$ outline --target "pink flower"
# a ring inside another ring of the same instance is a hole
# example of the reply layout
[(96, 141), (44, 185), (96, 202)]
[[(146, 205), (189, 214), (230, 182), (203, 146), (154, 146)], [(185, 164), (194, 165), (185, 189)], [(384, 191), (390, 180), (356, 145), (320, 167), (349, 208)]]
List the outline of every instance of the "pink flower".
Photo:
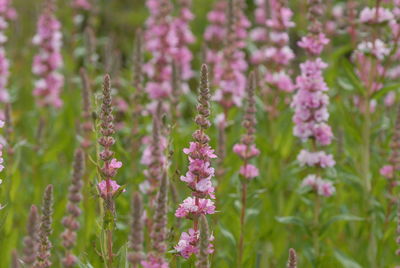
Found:
[(114, 158), (110, 161), (109, 167), (114, 169), (118, 169), (122, 167), (122, 162), (118, 161)]
[(394, 176), (394, 167), (391, 165), (387, 165), (383, 166), (380, 170), (380, 174), (385, 177), (389, 179), (392, 179)]
[(309, 53), (312, 55), (319, 55), (322, 51), (325, 45), (329, 44), (329, 39), (326, 38), (325, 34), (321, 33), (317, 35), (311, 35), (305, 36), (298, 42), (298, 46), (303, 48)]
[(146, 260), (141, 261), (141, 265), (145, 268), (169, 268), (169, 265), (164, 258), (155, 255), (155, 254), (149, 253)]
[(214, 202), (209, 199), (198, 199), (198, 203), (196, 206), (196, 203), (195, 198), (191, 197), (187, 197), (183, 202), (176, 211), (175, 216), (179, 218), (181, 218), (186, 217), (191, 218), (194, 216), (198, 216), (202, 214), (206, 215), (209, 214), (214, 214), (215, 212), (215, 207)]
[[(188, 233), (184, 232), (182, 233), (179, 241), (177, 245), (174, 247), (177, 252), (183, 257), (187, 259), (188, 258), (193, 254), (197, 254), (199, 251), (198, 245), (199, 239), (199, 232), (197, 232), (193, 229), (189, 229)], [(214, 250), (212, 244), (210, 243), (208, 247), (208, 254), (212, 254)], [(209, 239), (209, 241), (213, 241), (215, 236), (211, 235)]]
[[(110, 187), (110, 191), (108, 192), (107, 185), (107, 181), (105, 180), (103, 180), (97, 184), (99, 190), (102, 197), (106, 197), (108, 193), (112, 196), (116, 193), (121, 186), (117, 184), (117, 182), (113, 180), (108, 180)], [(124, 188), (123, 192), (127, 191)]]
[(384, 99), (384, 103), (386, 107), (390, 107), (393, 106), (396, 100), (396, 93), (393, 91), (390, 92), (386, 95)]
[(313, 191), (319, 195), (321, 195), (327, 197), (332, 196), (335, 192), (335, 188), (333, 185), (333, 183), (327, 180), (324, 180), (317, 176), (313, 174), (309, 174), (303, 181), (301, 185), (303, 187), (310, 187)]
[(200, 143), (196, 142), (190, 142), (190, 144), (189, 148), (187, 148), (183, 149), (183, 152), (188, 155), (192, 158), (210, 159), (218, 157), (214, 154), (214, 150), (208, 145), (201, 145)]
[(39, 78), (35, 83), (35, 88), (33, 93), (37, 98), (37, 102), (39, 106), (52, 106), (59, 109), (62, 105), (62, 102), (59, 96), (64, 83), (63, 77), (59, 72), (59, 70), (63, 64), (61, 52), (62, 41), (61, 26), (60, 22), (55, 17), (53, 13), (53, 6), (47, 6), (39, 19), (37, 26), (37, 32), (32, 42), (39, 47), (39, 53), (34, 58), (32, 69), (33, 73), (39, 76)]
[(375, 7), (373, 8), (366, 7), (361, 11), (360, 15), (360, 19), (359, 17), (361, 23), (371, 24), (382, 23), (387, 22), (393, 19), (394, 17), (391, 11), (385, 8), (381, 7), (380, 6), (378, 10), (377, 11)]
[(336, 191), (335, 187), (334, 187), (332, 182), (328, 181), (325, 180), (325, 181), (322, 180), (318, 186), (318, 194), (323, 196), (328, 197), (332, 196), (335, 192)]
[(389, 55), (390, 51), (390, 50), (382, 40), (378, 39), (377, 39), (372, 42), (365, 41), (360, 43), (357, 47), (357, 49), (361, 52), (366, 54), (370, 54), (376, 57), (377, 59), (382, 60), (387, 56)]
[(253, 143), (249, 148), (244, 144), (240, 144), (242, 143), (238, 144), (235, 144), (233, 148), (233, 151), (239, 156), (243, 159), (250, 159), (259, 155), (260, 153), (260, 152)]
[(329, 167), (333, 167), (335, 164), (335, 162), (332, 155), (329, 155), (322, 151), (318, 152), (310, 152), (306, 150), (301, 150), (301, 151), (298, 156), (297, 159), (300, 163), (301, 166), (306, 166), (304, 165), (311, 166), (319, 166), (323, 168)]
[(258, 168), (253, 165), (249, 164), (247, 164), (241, 167), (239, 172), (244, 178), (249, 179), (249, 180), (254, 178), (258, 176), (259, 176), (259, 172)]

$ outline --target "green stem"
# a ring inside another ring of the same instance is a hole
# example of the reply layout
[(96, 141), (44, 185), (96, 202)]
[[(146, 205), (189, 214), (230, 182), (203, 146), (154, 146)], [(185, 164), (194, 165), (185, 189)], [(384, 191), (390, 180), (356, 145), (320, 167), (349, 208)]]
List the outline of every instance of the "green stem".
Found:
[(313, 234), (312, 232), (313, 239), (313, 243), (315, 258), (315, 264), (317, 268), (319, 266), (320, 254), (320, 250), (319, 231), (319, 217), (321, 209), (321, 201), (320, 197), (317, 193), (316, 196), (314, 207), (313, 224)]
[(245, 217), (246, 208), (247, 196), (247, 184), (246, 182), (242, 182), (242, 196), (241, 200), (242, 204), (241, 208), (240, 225), (240, 236), (238, 246), (238, 251), (237, 268), (242, 267), (243, 252), (244, 244), (244, 237)]

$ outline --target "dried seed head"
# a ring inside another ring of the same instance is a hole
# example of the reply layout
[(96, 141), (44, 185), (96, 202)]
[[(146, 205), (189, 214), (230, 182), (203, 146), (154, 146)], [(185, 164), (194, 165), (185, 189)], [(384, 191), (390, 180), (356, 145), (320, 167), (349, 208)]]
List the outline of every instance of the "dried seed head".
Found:
[(23, 252), (24, 254), (22, 260), (23, 258), (24, 263), (28, 265), (32, 265), (35, 261), (38, 247), (38, 239), (39, 223), (38, 225), (39, 217), (38, 210), (36, 206), (32, 204), (30, 211), (28, 219), (27, 228), (27, 234), (24, 238), (24, 247)]
[(296, 251), (292, 248), (290, 248), (289, 251), (289, 257), (287, 267), (290, 268), (297, 268), (297, 260)]
[(131, 252), (129, 254), (128, 259), (134, 266), (139, 264), (144, 258), (143, 247), (143, 240), (144, 242), (143, 233), (143, 206), (142, 199), (140, 193), (134, 192), (132, 200), (132, 210), (131, 214), (132, 216), (131, 231), (129, 239), (129, 247)]

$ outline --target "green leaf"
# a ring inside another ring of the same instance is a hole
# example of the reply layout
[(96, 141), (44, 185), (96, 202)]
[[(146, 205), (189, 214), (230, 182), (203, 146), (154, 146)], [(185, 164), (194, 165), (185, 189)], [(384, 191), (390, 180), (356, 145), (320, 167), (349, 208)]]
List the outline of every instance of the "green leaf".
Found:
[(299, 217), (293, 216), (288, 216), (284, 217), (275, 217), (276, 220), (281, 223), (286, 224), (290, 224), (300, 226), (305, 228), (305, 225), (304, 220)]
[(337, 215), (329, 219), (327, 223), (325, 223), (321, 229), (321, 233), (322, 233), (327, 230), (328, 227), (334, 223), (340, 221), (362, 221), (365, 219), (354, 215), (348, 214), (339, 214), (341, 215)]
[(342, 267), (351, 268), (361, 268), (363, 267), (354, 260), (347, 256), (343, 253), (337, 250), (335, 250), (334, 255), (339, 262), (344, 266)]
[(398, 83), (394, 84), (388, 85), (377, 91), (373, 93), (371, 97), (374, 99), (378, 99), (377, 100), (381, 98), (391, 91), (396, 90), (397, 92), (400, 87), (400, 83)]
[(232, 233), (228, 230), (221, 226), (220, 225), (220, 230), (223, 236), (228, 239), (231, 243), (232, 245), (236, 245), (236, 240)]

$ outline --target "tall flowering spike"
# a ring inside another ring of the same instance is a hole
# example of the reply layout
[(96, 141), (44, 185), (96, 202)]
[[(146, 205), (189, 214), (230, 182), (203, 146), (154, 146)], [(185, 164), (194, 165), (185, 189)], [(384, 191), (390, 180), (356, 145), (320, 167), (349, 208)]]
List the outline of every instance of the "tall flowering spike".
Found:
[(147, 0), (146, 4), (149, 10), (150, 15), (146, 22), (145, 42), (146, 50), (152, 54), (151, 60), (144, 65), (144, 70), (149, 79), (145, 89), (151, 99), (156, 100), (165, 99), (169, 97), (171, 93), (172, 52), (176, 47), (178, 38), (175, 31), (173, 29), (173, 18), (171, 15), (172, 5), (169, 0), (163, 0), (159, 1), (153, 0)]
[[(194, 15), (191, 10), (192, 0), (180, 0), (178, 1), (180, 9), (178, 16), (174, 20), (173, 26), (173, 30), (178, 39), (177, 40), (176, 48), (173, 51), (173, 59), (175, 64), (178, 71), (177, 74), (180, 82), (186, 81), (193, 77), (193, 71), (191, 67), (191, 62), (193, 58), (192, 53), (189, 48), (188, 45), (195, 42), (195, 37), (192, 32), (190, 28), (190, 22), (194, 19)], [(187, 83), (183, 83), (177, 87), (185, 92), (189, 90)], [(172, 90), (177, 90), (173, 88)]]
[(39, 233), (39, 241), (38, 250), (35, 262), (33, 266), (35, 268), (44, 268), (51, 267), (52, 264), (50, 260), (51, 255), (50, 251), (52, 247), (49, 237), (52, 232), (52, 226), (51, 228), (52, 223), (53, 205), (53, 185), (48, 185), (45, 190), (43, 198), (42, 210), (42, 214), (40, 222)]
[(257, 167), (249, 163), (249, 160), (257, 156), (260, 152), (256, 147), (254, 143), (255, 139), (256, 113), (255, 98), (254, 94), (255, 88), (255, 78), (254, 73), (251, 73), (248, 80), (247, 95), (247, 106), (244, 118), (242, 125), (246, 132), (242, 137), (241, 143), (234, 145), (233, 150), (243, 160), (244, 164), (240, 169), (240, 174), (245, 178), (250, 180), (258, 176), (259, 172)]
[(145, 261), (140, 262), (145, 268), (162, 267), (168, 267), (168, 264), (165, 258), (165, 254), (167, 250), (167, 246), (166, 241), (167, 237), (167, 233), (166, 226), (167, 228), (168, 196), (168, 180), (167, 176), (164, 171), (157, 197), (155, 211), (153, 218), (153, 223), (151, 233), (150, 235), (152, 244), (152, 252), (149, 253)]
[(34, 205), (32, 205), (30, 211), (28, 219), (27, 228), (27, 234), (24, 238), (24, 242), (23, 257), (22, 259), (24, 262), (28, 267), (32, 267), (36, 259), (37, 252), (38, 248), (38, 241), (39, 235), (38, 237), (39, 229), (39, 215), (37, 207)]
[(93, 129), (92, 117), (91, 98), (91, 87), (90, 82), (85, 69), (81, 67), (80, 73), (82, 85), (82, 121), (81, 128), (83, 131), (83, 138), (81, 144), (82, 148), (86, 149), (87, 148), (92, 144), (91, 140), (91, 136)]
[(66, 230), (61, 234), (62, 244), (66, 251), (63, 259), (62, 260), (64, 267), (74, 267), (77, 262), (77, 257), (71, 252), (76, 243), (77, 231), (80, 226), (78, 219), (81, 213), (79, 206), (80, 201), (82, 200), (82, 196), (81, 191), (83, 184), (82, 178), (84, 173), (85, 162), (85, 158), (84, 153), (81, 149), (77, 149), (75, 153), (73, 170), (71, 186), (70, 185), (69, 190), (67, 208), (67, 213), (69, 214), (62, 219), (62, 223)]
[(260, 82), (264, 88), (282, 90), (280, 91), (290, 92), (294, 90), (294, 85), (290, 76), (291, 72), (289, 66), (295, 55), (289, 45), (289, 29), (296, 25), (291, 21), (293, 13), (290, 9), (286, 0), (256, 0), (255, 18), (257, 27), (252, 30), (249, 37), (259, 46), (252, 54), (251, 59), (252, 63), (265, 66), (266, 68), (261, 69)]
[(207, 219), (204, 215), (200, 215), (200, 223), (199, 248), (198, 259), (196, 263), (196, 267), (199, 268), (209, 268), (210, 266), (208, 255), (209, 255), (209, 240), (210, 236), (209, 232), (209, 228), (208, 224)]
[(100, 133), (102, 137), (99, 139), (99, 143), (103, 148), (99, 155), (104, 164), (101, 169), (103, 179), (98, 185), (99, 190), (100, 194), (103, 199), (111, 199), (120, 187), (112, 178), (114, 178), (116, 174), (118, 169), (122, 167), (122, 163), (114, 158), (113, 159), (114, 153), (111, 149), (112, 145), (115, 143), (115, 139), (112, 137), (115, 132), (114, 127), (112, 111), (111, 83), (109, 75), (105, 75), (103, 85), (103, 98), (101, 107), (100, 118), (101, 121), (100, 126)]
[(287, 266), (287, 268), (297, 268), (297, 260), (296, 251), (292, 248), (290, 248), (289, 251), (289, 256)]
[[(293, 118), (295, 125), (293, 134), (305, 142), (310, 139), (313, 149), (312, 151), (302, 150), (298, 156), (298, 160), (301, 166), (324, 168), (335, 166), (335, 162), (332, 155), (327, 154), (323, 151), (317, 151), (317, 146), (326, 146), (331, 143), (333, 136), (331, 128), (327, 123), (329, 116), (328, 110), (329, 98), (326, 92), (328, 88), (323, 76), (323, 71), (328, 65), (319, 57), (325, 45), (330, 42), (322, 31), (322, 25), (318, 20), (323, 12), (323, 7), (320, 0), (309, 0), (309, 5), (308, 18), (310, 22), (308, 29), (308, 33), (297, 44), (307, 52), (309, 59), (300, 64), (301, 73), (296, 79), (296, 85), (297, 91), (292, 101), (291, 105), (295, 112)], [(310, 174), (302, 181), (302, 186), (307, 187), (312, 191), (320, 195), (328, 197), (334, 194), (335, 188), (331, 182), (323, 179), (318, 175)]]
[[(185, 176), (181, 176), (181, 181), (186, 182), (188, 187), (192, 190), (192, 197), (187, 197), (175, 212), (175, 216), (179, 218), (185, 218), (193, 220), (193, 228), (188, 231), (181, 234), (180, 240), (174, 249), (184, 258), (188, 258), (193, 254), (197, 254), (199, 250), (198, 245), (199, 239), (198, 220), (201, 215), (211, 214), (215, 214), (215, 206), (213, 201), (206, 197), (214, 198), (214, 188), (210, 179), (214, 176), (214, 168), (211, 167), (211, 159), (216, 157), (213, 150), (208, 143), (210, 139), (204, 131), (212, 125), (208, 119), (210, 115), (210, 93), (208, 81), (208, 73), (207, 66), (203, 65), (201, 69), (201, 77), (199, 91), (199, 95), (197, 108), (198, 114), (195, 119), (195, 121), (199, 128), (193, 134), (194, 142), (191, 142), (189, 148), (183, 149), (184, 153), (188, 155), (189, 161), (189, 169)], [(212, 251), (212, 245), (210, 245), (210, 254)]]
[(1, 20), (0, 29), (0, 102), (5, 103), (9, 102), (10, 98), (9, 93), (7, 87), (9, 76), (10, 75), (9, 68), (10, 63), (6, 56), (6, 52), (4, 47), (7, 40), (7, 37), (5, 33), (8, 27), (8, 21), (16, 19), (16, 11), (11, 6), (11, 0), (0, 0), (1, 7), (0, 12), (0, 22)]
[(40, 106), (52, 106), (59, 109), (62, 105), (62, 100), (60, 99), (60, 95), (64, 82), (63, 75), (58, 71), (63, 65), (63, 61), (61, 53), (62, 41), (61, 25), (54, 15), (54, 4), (52, 0), (46, 0), (44, 9), (39, 18), (37, 26), (37, 32), (33, 39), (33, 44), (39, 47), (39, 53), (34, 57), (33, 61), (32, 72), (39, 77), (38, 78), (35, 83), (33, 94), (37, 99), (37, 104)]
[(163, 168), (166, 164), (167, 159), (164, 153), (167, 147), (167, 139), (161, 135), (161, 124), (159, 116), (159, 107), (153, 116), (153, 122), (152, 133), (151, 137), (145, 137), (144, 142), (146, 146), (141, 159), (141, 163), (148, 167), (144, 172), (147, 180), (140, 184), (140, 188), (143, 193), (150, 194), (154, 194), (159, 187), (161, 178), (162, 178)]
[(110, 149), (115, 142), (114, 138), (112, 137), (115, 132), (114, 129), (114, 119), (112, 113), (112, 108), (111, 85), (110, 77), (107, 73), (104, 78), (103, 87), (103, 97), (100, 115), (100, 133), (101, 137), (99, 140), (99, 144), (104, 148), (99, 154), (100, 159), (104, 162), (101, 168), (101, 173), (103, 180), (97, 185), (100, 196), (104, 201), (103, 220), (103, 230), (106, 235), (106, 241), (107, 249), (106, 256), (103, 255), (104, 261), (107, 262), (107, 267), (112, 267), (114, 258), (113, 247), (113, 231), (115, 224), (115, 199), (124, 189), (113, 179), (116, 175), (118, 169), (122, 167), (122, 162), (118, 161), (114, 157), (114, 152)]
[(213, 71), (214, 75), (214, 82), (217, 88), (214, 98), (224, 109), (225, 113), (233, 106), (241, 106), (243, 97), (245, 96), (246, 78), (245, 73), (248, 67), (243, 49), (245, 46), (245, 41), (247, 37), (247, 30), (250, 25), (250, 23), (244, 13), (245, 7), (245, 2), (242, 0), (230, 0), (229, 3), (228, 14), (226, 43), (221, 53), (222, 53), (221, 60), (217, 61)]
[(215, 2), (212, 10), (207, 14), (207, 18), (209, 23), (204, 33), (204, 39), (206, 43), (204, 50), (204, 59), (210, 67), (211, 73), (213, 73), (214, 66), (216, 65), (218, 61), (222, 60), (222, 53), (220, 53), (227, 35), (227, 27), (228, 17), (226, 12), (228, 5), (228, 0), (219, 0)]
[(143, 234), (143, 205), (141, 196), (137, 191), (133, 195), (132, 203), (131, 208), (132, 206), (132, 215), (131, 232), (129, 238), (129, 246), (130, 252), (128, 256), (128, 259), (133, 266), (135, 268), (139, 266), (140, 262), (144, 259), (143, 246), (144, 239)]

